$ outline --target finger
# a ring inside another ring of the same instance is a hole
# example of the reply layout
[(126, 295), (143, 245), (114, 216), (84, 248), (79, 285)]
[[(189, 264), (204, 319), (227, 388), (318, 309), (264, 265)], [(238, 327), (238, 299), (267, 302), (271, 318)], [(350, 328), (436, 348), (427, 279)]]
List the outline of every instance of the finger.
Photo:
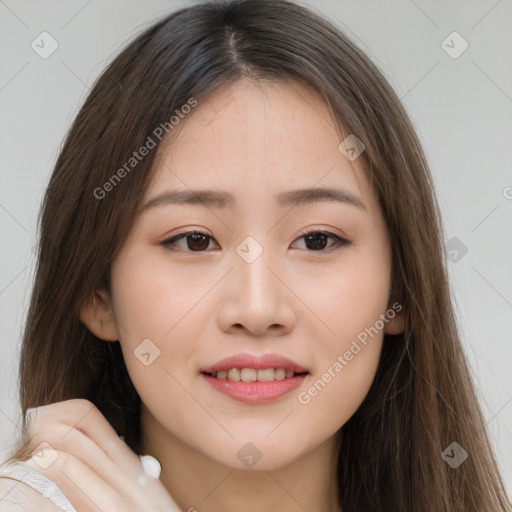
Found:
[(117, 434), (110, 424), (96, 406), (86, 399), (72, 399), (51, 404), (34, 410), (28, 429), (29, 435), (37, 432), (39, 424), (50, 418), (54, 421), (58, 421), (85, 434), (97, 444), (114, 463), (120, 467), (132, 467), (140, 462), (138, 457), (124, 442), (120, 440)]
[(75, 428), (71, 428), (67, 425), (53, 421), (47, 421), (44, 426), (44, 430), (35, 434), (31, 442), (34, 453), (32, 459), (41, 467), (53, 465), (55, 456), (52, 451), (67, 453), (92, 469), (101, 479), (107, 483), (119, 494), (135, 501), (141, 497), (136, 485), (144, 474), (143, 465), (139, 458), (129, 466), (117, 466), (94, 441), (82, 432)]
[[(36, 409), (30, 424), (29, 430), (34, 438), (42, 439), (44, 436), (43, 432), (50, 432), (53, 427), (50, 423), (59, 422), (70, 430), (68, 436), (75, 432), (81, 433), (93, 441), (116, 466), (112, 474), (117, 474), (130, 468), (131, 473), (127, 481), (137, 484), (143, 468), (140, 458), (119, 438), (114, 430), (98, 409), (89, 400), (79, 399), (73, 399), (55, 403)], [(179, 509), (161, 482), (155, 479), (149, 478), (144, 489), (144, 494), (150, 492), (154, 503), (166, 503)], [(94, 468), (98, 468), (93, 460), (98, 460), (102, 458), (98, 456), (93, 458), (88, 457), (83, 461), (88, 465), (92, 463)], [(142, 491), (138, 485), (133, 485), (129, 488), (136, 492)], [(119, 485), (118, 481), (114, 480), (113, 484), (116, 489), (126, 489)], [(69, 451), (70, 442), (63, 451)], [(99, 474), (104, 475), (102, 469), (97, 469)], [(121, 491), (122, 494), (130, 494), (125, 491)]]
[(67, 453), (56, 451), (56, 460), (46, 469), (32, 459), (26, 461), (31, 467), (56, 484), (73, 506), (80, 512), (115, 512), (125, 510), (120, 496), (90, 468), (75, 457)]

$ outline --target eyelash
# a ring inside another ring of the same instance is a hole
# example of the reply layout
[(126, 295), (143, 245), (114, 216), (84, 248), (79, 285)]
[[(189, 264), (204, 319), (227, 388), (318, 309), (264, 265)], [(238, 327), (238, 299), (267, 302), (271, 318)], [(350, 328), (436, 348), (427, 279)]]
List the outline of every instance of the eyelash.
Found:
[[(322, 234), (334, 240), (336, 242), (332, 246), (326, 249), (314, 250), (308, 250), (308, 252), (315, 253), (329, 253), (335, 250), (351, 245), (352, 242), (328, 231), (318, 230), (311, 230), (307, 231), (301, 231), (299, 239), (304, 238), (313, 234)], [(159, 243), (165, 248), (170, 251), (200, 254), (208, 251), (205, 250), (201, 251), (195, 251), (179, 249), (175, 246), (176, 242), (191, 235), (198, 234), (214, 240), (213, 237), (199, 230), (190, 230), (174, 236)]]

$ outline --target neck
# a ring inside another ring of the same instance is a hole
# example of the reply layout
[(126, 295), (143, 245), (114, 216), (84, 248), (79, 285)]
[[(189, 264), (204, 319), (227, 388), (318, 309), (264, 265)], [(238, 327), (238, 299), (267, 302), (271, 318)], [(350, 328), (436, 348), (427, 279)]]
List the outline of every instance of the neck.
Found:
[(254, 469), (237, 469), (225, 465), (184, 443), (160, 424), (142, 403), (141, 418), (141, 453), (152, 455), (160, 462), (162, 469), (160, 480), (183, 512), (233, 512), (243, 510), (247, 512), (259, 512), (270, 508), (284, 512), (302, 512), (306, 510), (318, 512), (341, 512), (338, 502), (336, 470), (338, 444), (335, 436), (329, 438), (313, 450), (302, 455), (292, 463), (271, 471)]

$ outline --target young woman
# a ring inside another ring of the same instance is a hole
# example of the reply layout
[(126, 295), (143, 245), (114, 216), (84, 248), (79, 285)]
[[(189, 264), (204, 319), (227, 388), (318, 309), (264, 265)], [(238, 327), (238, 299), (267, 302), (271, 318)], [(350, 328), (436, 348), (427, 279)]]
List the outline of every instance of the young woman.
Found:
[[(263, 511), (510, 511), (510, 505), (493, 455), (463, 353), (450, 299), (439, 211), (424, 153), (404, 108), (376, 66), (339, 30), (310, 10), (285, 0), (243, 0), (196, 4), (167, 16), (130, 43), (98, 79), (69, 132), (47, 189), (42, 210), (37, 272), (20, 355), (20, 398), (25, 423), (16, 448), (2, 469), (4, 494), (54, 510)], [(140, 454), (159, 464), (160, 478), (144, 477)]]

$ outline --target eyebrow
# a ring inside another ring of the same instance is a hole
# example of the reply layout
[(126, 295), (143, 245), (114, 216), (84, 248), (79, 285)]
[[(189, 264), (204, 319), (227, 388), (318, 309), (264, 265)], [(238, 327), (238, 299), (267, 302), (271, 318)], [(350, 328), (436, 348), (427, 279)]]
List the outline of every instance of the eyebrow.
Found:
[[(220, 209), (233, 208), (236, 203), (233, 194), (224, 191), (214, 190), (192, 190), (176, 191), (168, 190), (151, 198), (141, 209), (141, 213), (150, 209), (170, 204), (191, 205), (198, 205), (207, 207)], [(301, 206), (318, 202), (339, 202), (353, 206), (363, 211), (367, 211), (366, 206), (360, 198), (348, 191), (343, 189), (331, 188), (322, 187), (324, 188), (309, 188), (293, 190), (279, 193), (276, 196), (277, 203), (282, 206)]]

